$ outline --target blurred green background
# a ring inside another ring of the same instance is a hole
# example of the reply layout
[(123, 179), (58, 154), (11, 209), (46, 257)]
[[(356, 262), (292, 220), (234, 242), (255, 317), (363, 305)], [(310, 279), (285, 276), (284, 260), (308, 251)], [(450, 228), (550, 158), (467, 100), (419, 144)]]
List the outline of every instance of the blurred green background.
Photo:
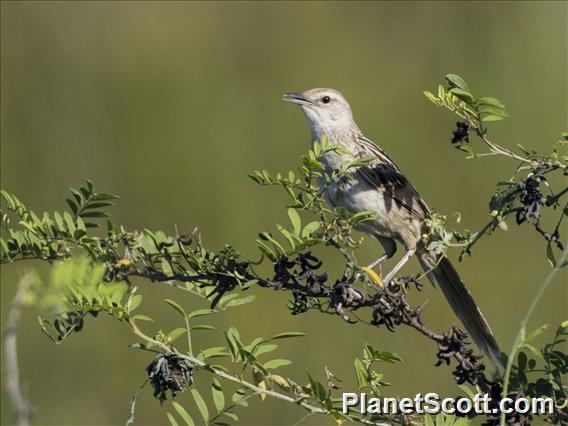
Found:
[[(492, 139), (512, 148), (518, 143), (547, 153), (566, 126), (566, 84), (567, 2), (398, 2), (364, 3), (227, 2), (1, 2), (1, 187), (15, 193), (34, 210), (62, 210), (68, 188), (91, 178), (101, 190), (122, 195), (112, 212), (115, 222), (133, 228), (189, 230), (198, 225), (207, 247), (220, 248), (228, 241), (254, 258), (256, 233), (286, 221), (285, 196), (276, 189), (257, 187), (245, 174), (259, 167), (282, 172), (295, 167), (310, 143), (308, 129), (299, 109), (280, 101), (281, 92), (328, 86), (341, 90), (351, 102), (356, 119), (365, 133), (383, 147), (407, 174), (431, 206), (444, 213), (463, 212), (462, 225), (476, 231), (487, 221), (487, 203), (497, 181), (507, 178), (515, 164), (499, 158), (468, 160), (449, 144), (456, 118), (426, 101), (421, 91), (434, 88), (448, 71), (461, 74), (477, 94), (497, 97), (507, 105), (511, 119), (490, 126)], [(25, 311), (19, 338), (23, 385), (37, 411), (34, 424), (83, 425), (123, 424), (131, 397), (143, 381), (150, 354), (127, 349), (133, 340), (122, 325), (104, 318), (88, 322), (84, 331), (56, 347), (39, 331), (34, 311)], [(449, 397), (458, 393), (447, 368), (433, 368), (435, 347), (412, 330), (401, 329), (395, 334), (361, 324), (355, 326), (315, 313), (292, 317), (285, 307), (286, 295), (254, 288), (257, 302), (233, 309), (214, 320), (219, 327), (237, 326), (245, 340), (291, 330), (308, 332), (309, 337), (282, 341), (279, 355), (295, 362), (281, 371), (303, 383), (307, 369), (322, 380), (324, 364), (342, 380), (345, 391), (356, 390), (352, 363), (365, 342), (397, 353), (406, 361), (402, 365), (382, 367), (391, 386), (385, 394), (408, 397), (418, 392), (438, 392)], [(499, 232), (488, 238), (458, 267), (490, 322), (504, 350), (509, 350), (521, 318), (537, 286), (549, 269), (543, 240), (528, 227), (512, 225), (509, 232)], [(300, 408), (268, 399), (242, 411), (241, 424), (291, 424), (305, 415)], [(173, 296), (189, 310), (201, 302), (148, 282), (141, 282), (146, 310), (164, 327), (178, 326), (176, 317), (160, 299)], [(566, 275), (558, 277), (531, 320), (531, 328), (548, 322), (552, 329), (567, 316)], [(441, 330), (456, 321), (440, 292), (428, 286), (416, 300), (428, 299), (426, 319)], [(1, 267), (2, 321), (19, 277), (31, 266), (45, 273), (45, 266), (21, 263)], [(165, 412), (146, 388), (137, 404), (137, 424), (166, 424)], [(374, 241), (366, 241), (358, 257), (364, 262), (375, 258), (380, 248)], [(3, 386), (1, 424), (10, 424), (14, 417)], [(199, 336), (195, 345), (222, 344), (222, 335)], [(189, 395), (182, 394), (179, 401), (195, 413)], [(329, 420), (312, 416), (306, 423), (325, 424)], [(209, 380), (204, 372), (196, 380)], [(340, 264), (329, 267), (336, 274)]]

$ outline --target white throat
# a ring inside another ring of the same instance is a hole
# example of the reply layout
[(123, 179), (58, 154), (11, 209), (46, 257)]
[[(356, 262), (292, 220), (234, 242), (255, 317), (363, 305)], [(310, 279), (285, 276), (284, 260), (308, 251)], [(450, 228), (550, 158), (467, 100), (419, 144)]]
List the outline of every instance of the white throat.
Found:
[(352, 117), (347, 114), (336, 119), (326, 118), (322, 118), (315, 112), (307, 108), (302, 108), (307, 119), (310, 129), (312, 141), (320, 141), (326, 137), (331, 143), (341, 143), (341, 141), (348, 140), (354, 136), (359, 130)]

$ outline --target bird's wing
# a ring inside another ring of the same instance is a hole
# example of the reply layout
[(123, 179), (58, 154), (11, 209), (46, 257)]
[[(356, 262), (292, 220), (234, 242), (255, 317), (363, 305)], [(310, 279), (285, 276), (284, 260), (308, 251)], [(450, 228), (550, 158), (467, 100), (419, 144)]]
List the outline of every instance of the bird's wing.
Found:
[(380, 190), (397, 205), (406, 209), (414, 216), (421, 218), (428, 216), (429, 210), (426, 204), (412, 184), (406, 178), (395, 164), (386, 154), (383, 150), (363, 135), (358, 135), (359, 149), (356, 154), (359, 158), (370, 157), (374, 158), (364, 166), (359, 168), (357, 172), (360, 176), (372, 186)]

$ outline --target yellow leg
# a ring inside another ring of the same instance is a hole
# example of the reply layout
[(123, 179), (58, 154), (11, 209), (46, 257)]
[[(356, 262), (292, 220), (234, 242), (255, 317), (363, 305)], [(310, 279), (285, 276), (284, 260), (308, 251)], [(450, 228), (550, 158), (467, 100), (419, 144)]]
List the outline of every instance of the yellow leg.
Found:
[(380, 276), (372, 269), (368, 267), (362, 267), (361, 269), (365, 272), (370, 279), (378, 286), (380, 287), (384, 287), (384, 284)]

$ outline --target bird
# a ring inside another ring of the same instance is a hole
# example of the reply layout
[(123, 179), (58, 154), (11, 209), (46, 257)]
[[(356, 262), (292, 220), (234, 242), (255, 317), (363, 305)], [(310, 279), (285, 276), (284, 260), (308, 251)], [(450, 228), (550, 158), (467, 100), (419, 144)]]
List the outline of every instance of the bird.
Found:
[(339, 91), (328, 88), (315, 88), (301, 92), (288, 92), (283, 94), (283, 100), (299, 105), (309, 123), (312, 144), (326, 140), (343, 148), (328, 152), (322, 160), (326, 171), (329, 175), (346, 163), (358, 159), (366, 159), (363, 165), (350, 170), (350, 177), (329, 183), (319, 178), (319, 186), (328, 204), (333, 208), (341, 207), (354, 214), (363, 211), (374, 211), (373, 220), (362, 223), (357, 229), (375, 238), (384, 249), (384, 253), (362, 270), (368, 271), (371, 278), (379, 276), (372, 269), (395, 255), (398, 243), (404, 247), (405, 253), (381, 281), (387, 286), (409, 259), (415, 255), (431, 282), (438, 284), (451, 307), (475, 343), (497, 368), (503, 368), (499, 346), (487, 321), (455, 268), (445, 254), (438, 254), (428, 249), (423, 239), (425, 222), (431, 211), (414, 186), (385, 152), (362, 132), (354, 120), (352, 110), (347, 100)]

